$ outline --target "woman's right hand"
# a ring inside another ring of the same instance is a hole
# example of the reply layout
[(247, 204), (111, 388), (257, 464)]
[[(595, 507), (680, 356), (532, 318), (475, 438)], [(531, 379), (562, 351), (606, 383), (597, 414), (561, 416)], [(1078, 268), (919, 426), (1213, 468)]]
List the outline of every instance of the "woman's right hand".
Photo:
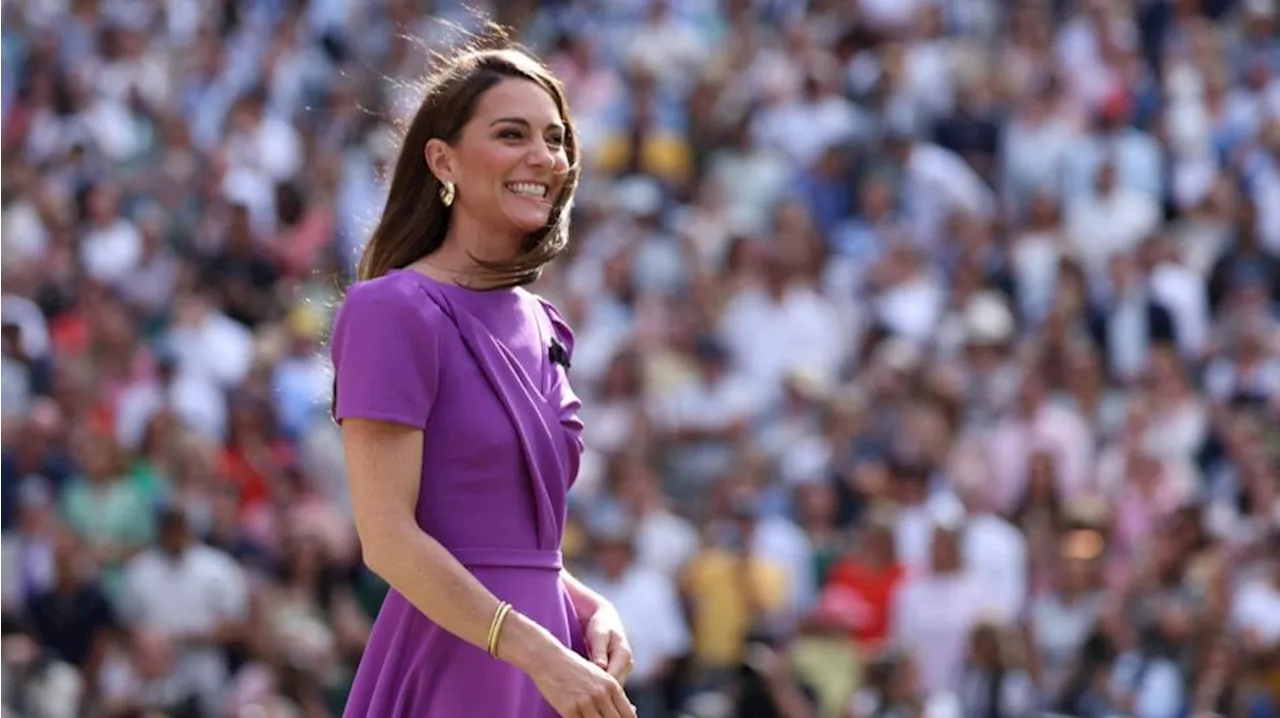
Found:
[(559, 716), (566, 718), (634, 718), (636, 711), (627, 698), (620, 684), (602, 668), (566, 648), (558, 647), (554, 654), (536, 663), (528, 672), (541, 694), (555, 710)]

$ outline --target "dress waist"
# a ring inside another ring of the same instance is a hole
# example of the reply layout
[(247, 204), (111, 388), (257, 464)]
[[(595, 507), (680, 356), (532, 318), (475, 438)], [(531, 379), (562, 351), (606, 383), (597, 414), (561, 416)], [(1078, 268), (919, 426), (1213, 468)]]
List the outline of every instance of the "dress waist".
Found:
[(470, 567), (525, 568), (558, 571), (563, 567), (561, 550), (543, 549), (498, 548), (451, 548), (450, 552), (465, 566)]

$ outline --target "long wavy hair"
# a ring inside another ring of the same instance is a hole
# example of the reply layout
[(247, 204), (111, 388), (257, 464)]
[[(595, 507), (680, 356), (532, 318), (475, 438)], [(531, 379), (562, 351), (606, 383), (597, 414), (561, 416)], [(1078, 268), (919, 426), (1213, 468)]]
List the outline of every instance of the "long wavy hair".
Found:
[(571, 208), (580, 173), (578, 140), (562, 84), (539, 59), (510, 41), (502, 29), (491, 26), (489, 36), (478, 46), (474, 44), (447, 57), (440, 57), (441, 65), (425, 80), (425, 94), (403, 138), (391, 180), (386, 205), (359, 262), (358, 279), (365, 280), (379, 277), (393, 269), (402, 268), (439, 248), (447, 235), (451, 213), (440, 197), (441, 183), (430, 170), (423, 153), (427, 142), (435, 137), (455, 146), (484, 93), (505, 79), (525, 79), (539, 85), (553, 98), (565, 127), (564, 145), (570, 167), (565, 182), (554, 202), (547, 225), (525, 236), (518, 257), (501, 262), (474, 258), (487, 284), (501, 287), (520, 286), (537, 280), (543, 267), (567, 248)]

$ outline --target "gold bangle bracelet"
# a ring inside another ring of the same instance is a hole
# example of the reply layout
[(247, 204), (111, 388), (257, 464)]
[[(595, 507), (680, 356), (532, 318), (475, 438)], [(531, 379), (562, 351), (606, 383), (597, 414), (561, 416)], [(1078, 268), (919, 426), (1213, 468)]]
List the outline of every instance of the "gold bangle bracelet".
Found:
[(494, 637), (498, 619), (501, 614), (506, 602), (500, 602), (491, 620), (486, 642), (486, 651), (492, 655), (494, 642)]
[(489, 632), (487, 647), (487, 651), (491, 657), (497, 658), (497, 653), (498, 641), (502, 626), (508, 614), (512, 609), (512, 605), (504, 601), (499, 606), (495, 613)]

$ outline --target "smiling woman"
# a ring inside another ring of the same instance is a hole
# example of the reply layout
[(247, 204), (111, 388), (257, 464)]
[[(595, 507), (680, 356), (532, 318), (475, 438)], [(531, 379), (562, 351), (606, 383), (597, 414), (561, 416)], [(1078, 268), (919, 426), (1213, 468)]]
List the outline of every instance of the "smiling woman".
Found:
[(474, 116), (454, 143), (436, 137), (426, 142), (425, 159), (433, 174), (454, 194), (449, 205), (459, 232), (471, 233), (455, 237), (458, 246), (479, 247), (492, 262), (517, 261), (526, 241), (539, 242), (538, 233), (548, 227), (569, 175), (569, 160), (566, 145), (567, 129), (556, 101), (541, 84), (521, 78), (506, 78), (493, 85), (478, 101)]
[(371, 279), (431, 256), (437, 271), (467, 274), (467, 280), (495, 286), (516, 286), (535, 281), (541, 268), (567, 246), (570, 203), (578, 181), (577, 139), (561, 85), (534, 57), (497, 39), (494, 49), (465, 51), (448, 60), (426, 83), (424, 98), (408, 128), (391, 181), (388, 202), (361, 260), (360, 278)]
[(622, 689), (633, 658), (615, 609), (564, 571), (560, 554), (568, 491), (576, 477), (582, 448), (578, 400), (568, 381), (573, 334), (552, 305), (522, 288), (567, 245), (569, 206), (577, 183), (577, 144), (561, 85), (536, 59), (515, 47), (458, 53), (433, 77), (399, 154), (384, 212), (361, 261), (361, 280), (351, 287), (335, 321), (331, 350), (335, 374), (334, 418), (341, 423), (353, 507), (366, 563), (392, 586), (375, 624), (346, 707), (347, 716), (564, 716), (621, 718), (635, 714)]

